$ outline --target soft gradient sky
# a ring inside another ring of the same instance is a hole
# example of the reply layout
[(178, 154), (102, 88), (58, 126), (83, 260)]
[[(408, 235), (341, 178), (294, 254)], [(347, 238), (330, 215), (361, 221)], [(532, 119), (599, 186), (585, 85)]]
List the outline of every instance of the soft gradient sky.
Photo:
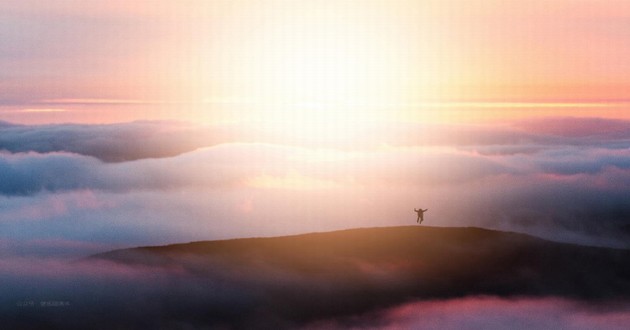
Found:
[(626, 1), (572, 0), (494, 1), (182, 1), (25, 1), (5, 1), (0, 6), (0, 119), (26, 123), (67, 122), (101, 123), (145, 119), (180, 119), (201, 122), (256, 120), (286, 121), (287, 115), (300, 122), (363, 119), (460, 121), (501, 119), (528, 116), (568, 115), (627, 118), (626, 104), (630, 96), (630, 35), (628, 31), (630, 4)]

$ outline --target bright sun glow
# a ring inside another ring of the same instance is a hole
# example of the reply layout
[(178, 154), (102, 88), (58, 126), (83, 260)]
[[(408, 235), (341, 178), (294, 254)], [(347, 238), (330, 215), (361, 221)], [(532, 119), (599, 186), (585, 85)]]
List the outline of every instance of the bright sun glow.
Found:
[[(325, 136), (327, 141), (361, 138), (355, 134), (372, 121), (397, 120), (396, 115), (388, 106), (409, 98), (411, 94), (415, 97), (424, 92), (423, 84), (430, 84), (438, 74), (430, 70), (432, 63), (423, 60), (418, 47), (405, 44), (402, 38), (404, 31), (391, 28), (399, 17), (397, 12), (390, 14), (379, 12), (378, 8), (364, 8), (365, 13), (355, 13), (347, 8), (319, 6), (308, 8), (297, 6), (281, 14), (270, 14), (276, 19), (256, 22), (256, 30), (241, 32), (234, 43), (229, 45), (230, 56), (218, 59), (215, 66), (218, 70), (208, 70), (208, 76), (220, 76), (223, 83), (220, 93), (213, 89), (205, 97), (211, 104), (213, 99), (224, 99), (233, 104), (239, 104), (238, 117), (231, 120), (256, 121), (263, 123), (270, 129), (280, 131), (290, 129), (294, 137), (307, 139), (317, 136)], [(233, 68), (228, 71), (221, 71), (221, 67)], [(411, 76), (416, 83), (410, 87)], [(418, 64), (426, 69), (418, 71)]]
[(370, 56), (365, 47), (350, 44), (334, 33), (332, 26), (330, 31), (318, 31), (318, 33), (304, 33), (303, 38), (296, 38), (289, 43), (280, 43), (272, 46), (266, 51), (274, 55), (262, 59), (254, 80), (260, 82), (256, 96), (257, 102), (253, 106), (258, 108), (264, 122), (284, 128), (289, 124), (294, 132), (304, 136), (322, 135), (345, 137), (344, 131), (352, 128), (375, 114), (360, 106), (360, 102), (370, 98), (369, 90), (377, 85), (379, 71), (386, 71), (378, 65), (384, 65)]
[(361, 115), (366, 116), (372, 115), (364, 108), (367, 103), (380, 102), (393, 91), (386, 84), (394, 79), (390, 76), (396, 72), (391, 50), (386, 51), (373, 48), (379, 43), (366, 34), (354, 33), (340, 33), (345, 27), (330, 23), (324, 30), (321, 26), (304, 26), (296, 24), (294, 33), (284, 33), (276, 40), (270, 40), (260, 51), (261, 57), (251, 63), (251, 67), (246, 68), (253, 83), (251, 95), (264, 112), (265, 119), (286, 121), (290, 119), (299, 123), (303, 122), (313, 124), (320, 121), (331, 123), (338, 121), (356, 121)]
[(366, 57), (348, 45), (343, 45), (341, 40), (303, 40), (287, 45), (280, 46), (277, 50), (280, 55), (272, 60), (272, 65), (266, 66), (269, 72), (262, 72), (264, 80), (268, 80), (272, 84), (270, 88), (279, 90), (271, 90), (272, 94), (286, 98), (309, 102), (336, 102), (353, 97), (363, 89), (365, 89), (368, 82), (367, 77), (362, 77), (360, 68), (365, 66)]

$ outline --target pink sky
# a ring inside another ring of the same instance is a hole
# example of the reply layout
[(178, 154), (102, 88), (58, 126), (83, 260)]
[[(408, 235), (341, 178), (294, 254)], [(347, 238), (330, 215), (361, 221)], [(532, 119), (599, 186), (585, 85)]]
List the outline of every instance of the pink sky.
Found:
[[(68, 0), (56, 2), (24, 1), (0, 4), (0, 67), (0, 120), (30, 123), (63, 122), (111, 122), (144, 119), (182, 119), (207, 123), (223, 120), (270, 118), (277, 121), (288, 112), (310, 112), (303, 104), (346, 109), (348, 115), (366, 114), (379, 119), (443, 120), (508, 118), (529, 116), (574, 116), (627, 118), (625, 102), (630, 98), (630, 35), (626, 28), (630, 13), (630, 2), (609, 0), (505, 1), (192, 1), (176, 2), (128, 1), (89, 2)], [(471, 107), (442, 107), (428, 111), (425, 102), (448, 102), (480, 102)], [(501, 102), (498, 106), (484, 106), (489, 102)], [(522, 104), (513, 108), (505, 103)], [(284, 111), (269, 110), (284, 107)], [(426, 114), (432, 111), (443, 115)]]

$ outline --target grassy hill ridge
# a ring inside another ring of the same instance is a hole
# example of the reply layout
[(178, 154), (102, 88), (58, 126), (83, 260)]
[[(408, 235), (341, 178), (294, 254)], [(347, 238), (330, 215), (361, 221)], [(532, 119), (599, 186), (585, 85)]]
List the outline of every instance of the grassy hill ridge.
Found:
[[(268, 238), (251, 238), (197, 242), (120, 250), (99, 254), (92, 257), (127, 264), (141, 264), (162, 267), (178, 267), (196, 276), (231, 278), (246, 285), (251, 282), (267, 284), (262, 278), (305, 279), (342, 287), (359, 286), (357, 290), (398, 292), (415, 297), (448, 297), (474, 294), (509, 295), (558, 295), (591, 299), (617, 297), (630, 297), (630, 251), (606, 248), (591, 247), (552, 242), (526, 235), (478, 228), (456, 228), (413, 226), (366, 228)], [(257, 274), (255, 281), (245, 274)]]

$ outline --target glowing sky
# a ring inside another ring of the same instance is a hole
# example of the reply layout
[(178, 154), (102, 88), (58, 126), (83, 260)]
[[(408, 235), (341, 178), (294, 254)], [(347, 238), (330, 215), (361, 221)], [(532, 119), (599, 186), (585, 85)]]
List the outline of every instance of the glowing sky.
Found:
[(626, 26), (630, 16), (630, 4), (625, 1), (572, 0), (534, 1), (183, 1), (62, 1), (10, 1), (0, 4), (0, 119), (29, 123), (64, 122), (111, 122), (141, 119), (182, 119), (206, 123), (240, 120), (273, 120), (321, 121), (367, 119), (463, 121), (534, 116), (564, 115), (627, 118), (626, 104), (630, 84), (630, 35)]

